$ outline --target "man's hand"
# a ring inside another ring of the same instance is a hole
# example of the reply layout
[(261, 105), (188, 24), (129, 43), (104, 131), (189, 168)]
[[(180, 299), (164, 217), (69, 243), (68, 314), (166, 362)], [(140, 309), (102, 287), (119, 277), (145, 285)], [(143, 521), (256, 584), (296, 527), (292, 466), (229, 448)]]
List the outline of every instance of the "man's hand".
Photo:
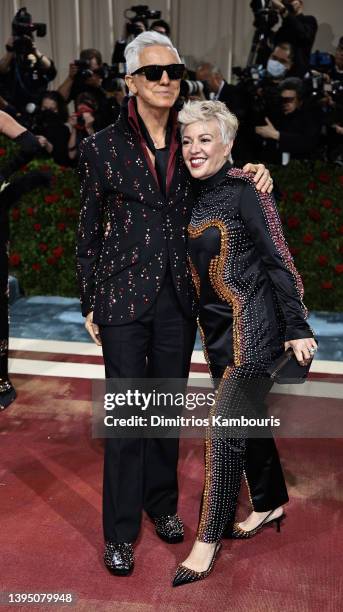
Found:
[(271, 193), (273, 189), (273, 180), (270, 175), (269, 170), (262, 164), (255, 164), (247, 163), (243, 168), (243, 172), (251, 172), (255, 174), (254, 181), (256, 184), (256, 189), (264, 193)]
[(279, 12), (282, 16), (284, 16), (288, 13), (287, 9), (281, 0), (272, 0), (272, 4), (274, 9)]
[(280, 132), (276, 129), (267, 117), (265, 119), (266, 123), (267, 124), (263, 126), (259, 126), (255, 127), (255, 131), (258, 135), (262, 137), (262, 138), (269, 139), (279, 140), (280, 136)]
[(78, 66), (76, 66), (74, 62), (71, 62), (69, 65), (69, 73), (68, 75), (71, 80), (74, 80), (77, 74), (79, 69)]
[(292, 348), (297, 359), (300, 365), (304, 366), (308, 364), (312, 360), (317, 349), (317, 345), (314, 338), (306, 338), (300, 339), (292, 340), (285, 342), (285, 352), (288, 348)]
[(94, 324), (93, 321), (93, 311), (92, 311), (86, 316), (85, 327), (86, 329), (97, 346), (101, 346), (101, 342), (98, 325)]

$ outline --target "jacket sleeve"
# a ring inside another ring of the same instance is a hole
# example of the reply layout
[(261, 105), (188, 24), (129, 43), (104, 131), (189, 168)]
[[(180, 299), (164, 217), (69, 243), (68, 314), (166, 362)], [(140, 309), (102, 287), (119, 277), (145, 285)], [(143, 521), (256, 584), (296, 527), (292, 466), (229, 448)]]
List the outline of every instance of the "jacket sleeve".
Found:
[(95, 278), (98, 260), (100, 255), (103, 239), (103, 225), (102, 221), (103, 211), (103, 191), (97, 168), (95, 153), (92, 151), (90, 139), (83, 141), (80, 147), (80, 155), (78, 167), (78, 171), (80, 179), (80, 204), (81, 204), (77, 237), (76, 257), (77, 259), (77, 275), (79, 287), (82, 314), (85, 316), (94, 309), (95, 289)]
[[(300, 19), (295, 15), (287, 15), (283, 20), (282, 29), (291, 33), (289, 38), (291, 43), (299, 45), (301, 47), (313, 44), (318, 27), (317, 20), (312, 16), (304, 16), (304, 18)], [(279, 39), (276, 32), (276, 42), (284, 42)], [(284, 41), (287, 39), (283, 36)]]
[(259, 253), (264, 267), (275, 289), (280, 307), (284, 316), (286, 326), (285, 333), (285, 341), (309, 337), (313, 337), (313, 332), (306, 321), (307, 315), (307, 310), (303, 303), (303, 286), (300, 275), (296, 269), (283, 234), (281, 221), (273, 197), (256, 191), (251, 185), (244, 185), (240, 200), (240, 213), (247, 230)]

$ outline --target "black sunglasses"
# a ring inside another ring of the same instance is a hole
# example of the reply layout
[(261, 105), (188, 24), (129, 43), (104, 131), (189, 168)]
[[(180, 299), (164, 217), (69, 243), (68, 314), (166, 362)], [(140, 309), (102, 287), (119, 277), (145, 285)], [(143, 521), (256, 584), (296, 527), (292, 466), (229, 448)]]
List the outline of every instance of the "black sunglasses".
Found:
[(185, 70), (185, 64), (171, 64), (169, 65), (150, 65), (141, 67), (132, 73), (132, 75), (144, 74), (147, 80), (152, 81), (157, 81), (161, 80), (164, 71), (166, 71), (170, 80), (178, 80), (182, 78)]

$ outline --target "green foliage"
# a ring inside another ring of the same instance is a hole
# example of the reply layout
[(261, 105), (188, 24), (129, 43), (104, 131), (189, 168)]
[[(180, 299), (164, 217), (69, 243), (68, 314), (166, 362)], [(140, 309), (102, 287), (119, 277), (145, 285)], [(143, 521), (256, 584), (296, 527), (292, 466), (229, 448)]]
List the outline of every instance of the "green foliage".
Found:
[(343, 170), (339, 167), (326, 165), (318, 161), (313, 164), (294, 162), (286, 167), (272, 168), (273, 177), (282, 190), (282, 200), (279, 208), (284, 228), (285, 235), (296, 265), (303, 279), (305, 290), (305, 304), (312, 310), (343, 311), (343, 227), (342, 222)]
[[(271, 172), (282, 193), (282, 200), (279, 207), (286, 237), (297, 267), (302, 276), (305, 287), (305, 303), (310, 309), (336, 311), (343, 311), (342, 257), (343, 249), (342, 243), (343, 229), (342, 220), (343, 170), (337, 167), (325, 165), (319, 161), (311, 165), (299, 162), (294, 162), (286, 167), (274, 167)], [(79, 206), (79, 185), (75, 171), (59, 167), (50, 161), (44, 162), (35, 160), (29, 164), (29, 169), (37, 168), (50, 169), (54, 176), (52, 188), (48, 189), (37, 189), (26, 195), (10, 212), (11, 245), (10, 266), (11, 272), (17, 276), (27, 295), (51, 295), (74, 296), (78, 294), (75, 276), (75, 237)], [(4, 139), (0, 141), (0, 164), (13, 153), (13, 145)]]

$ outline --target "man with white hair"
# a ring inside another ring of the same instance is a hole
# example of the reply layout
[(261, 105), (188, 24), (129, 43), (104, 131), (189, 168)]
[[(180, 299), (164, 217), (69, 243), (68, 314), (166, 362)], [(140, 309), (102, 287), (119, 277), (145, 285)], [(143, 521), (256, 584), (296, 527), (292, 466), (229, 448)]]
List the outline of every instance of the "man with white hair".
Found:
[[(195, 310), (194, 295), (186, 254), (186, 234), (193, 202), (191, 179), (182, 159), (177, 132), (177, 115), (173, 107), (178, 97), (184, 68), (177, 51), (166, 36), (153, 31), (141, 33), (125, 49), (127, 67), (126, 83), (131, 94), (116, 123), (87, 139), (82, 146), (79, 169), (81, 181), (81, 207), (77, 254), (77, 261), (82, 310), (88, 330), (95, 343), (102, 346), (107, 378), (164, 378), (187, 379), (195, 336)], [(177, 514), (178, 485), (177, 480), (178, 440), (170, 438), (158, 439), (130, 438), (115, 439), (107, 438), (105, 449), (103, 503), (103, 524), (106, 543), (104, 557), (106, 567), (115, 574), (128, 575), (133, 569), (133, 544), (139, 533), (142, 511), (146, 511), (155, 524), (157, 535), (168, 543), (180, 542), (183, 538), (183, 525)], [(265, 190), (272, 184), (265, 167), (248, 166), (256, 172), (257, 184)]]

